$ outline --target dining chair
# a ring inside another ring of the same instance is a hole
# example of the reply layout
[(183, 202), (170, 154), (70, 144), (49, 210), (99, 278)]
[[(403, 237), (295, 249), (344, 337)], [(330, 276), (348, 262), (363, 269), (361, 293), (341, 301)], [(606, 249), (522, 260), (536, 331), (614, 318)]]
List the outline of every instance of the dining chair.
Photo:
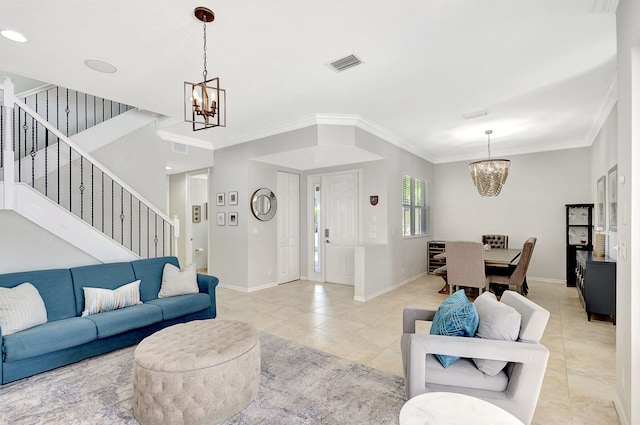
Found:
[(528, 285), (526, 279), (526, 275), (533, 251), (537, 238), (531, 236), (524, 244), (518, 263), (512, 273), (508, 275), (489, 274), (488, 278), (491, 284), (506, 285), (510, 286), (513, 285), (517, 286), (519, 291), (523, 295), (527, 295), (528, 291)]
[(475, 288), (479, 288), (479, 294), (489, 288), (489, 281), (485, 272), (485, 265), (483, 255), (484, 251), (483, 246), (480, 242), (462, 241), (445, 242), (447, 283), (449, 284), (449, 291), (451, 295), (456, 291), (456, 287)]
[(484, 246), (488, 244), (491, 248), (502, 249), (508, 249), (508, 235), (490, 234), (488, 235), (482, 235), (482, 242)]

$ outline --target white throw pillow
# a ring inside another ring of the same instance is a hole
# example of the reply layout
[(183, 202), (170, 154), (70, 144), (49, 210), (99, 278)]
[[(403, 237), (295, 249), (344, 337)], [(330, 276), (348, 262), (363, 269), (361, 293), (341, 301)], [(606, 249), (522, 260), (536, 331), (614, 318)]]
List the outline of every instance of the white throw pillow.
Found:
[(103, 288), (83, 287), (85, 306), (81, 316), (83, 317), (90, 315), (114, 310), (141, 304), (139, 286), (141, 281), (139, 280), (118, 287), (114, 290)]
[[(495, 295), (489, 292), (485, 292), (477, 298), (474, 303), (479, 316), (479, 323), (476, 335), (478, 337), (488, 339), (513, 341), (517, 340), (519, 335), (521, 320), (521, 316), (519, 312), (512, 307), (498, 301)], [(507, 362), (503, 361), (473, 358), (477, 368), (488, 375), (493, 376), (497, 374), (506, 366)]]
[(157, 298), (163, 298), (185, 294), (198, 293), (199, 289), (197, 282), (196, 263), (192, 263), (183, 269), (182, 271), (177, 267), (169, 263), (166, 263), (163, 269), (161, 288)]
[(47, 314), (44, 302), (38, 290), (30, 283), (26, 282), (12, 288), (0, 287), (0, 325), (3, 336), (9, 335), (24, 330), (47, 322)]

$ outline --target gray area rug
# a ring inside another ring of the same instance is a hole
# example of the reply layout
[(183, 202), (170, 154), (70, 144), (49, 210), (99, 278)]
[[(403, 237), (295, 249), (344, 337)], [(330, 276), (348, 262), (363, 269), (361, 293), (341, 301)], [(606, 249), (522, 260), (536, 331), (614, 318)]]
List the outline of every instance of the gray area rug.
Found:
[[(351, 424), (397, 424), (399, 412), (404, 402), (403, 379), (272, 335), (261, 333), (262, 375), (260, 391), (257, 397), (246, 409), (223, 422), (224, 425)], [(133, 417), (132, 398), (133, 346), (18, 381), (0, 387), (0, 425), (75, 424), (139, 424)]]

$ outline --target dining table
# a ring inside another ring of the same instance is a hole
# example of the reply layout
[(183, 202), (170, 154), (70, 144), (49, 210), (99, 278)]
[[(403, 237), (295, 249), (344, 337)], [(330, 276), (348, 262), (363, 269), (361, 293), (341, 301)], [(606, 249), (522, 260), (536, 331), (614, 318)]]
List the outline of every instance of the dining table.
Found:
[[(485, 268), (491, 268), (495, 267), (500, 268), (515, 268), (519, 261), (522, 250), (520, 249), (512, 249), (493, 248), (483, 251), (483, 256), (485, 264)], [(438, 292), (442, 294), (449, 294), (449, 284), (447, 282)], [(433, 256), (434, 259), (446, 259), (446, 251)]]
[[(515, 267), (517, 264), (522, 251), (521, 249), (507, 249), (493, 248), (488, 250), (483, 251), (483, 256), (486, 267)], [(433, 256), (434, 259), (446, 259), (446, 251)]]

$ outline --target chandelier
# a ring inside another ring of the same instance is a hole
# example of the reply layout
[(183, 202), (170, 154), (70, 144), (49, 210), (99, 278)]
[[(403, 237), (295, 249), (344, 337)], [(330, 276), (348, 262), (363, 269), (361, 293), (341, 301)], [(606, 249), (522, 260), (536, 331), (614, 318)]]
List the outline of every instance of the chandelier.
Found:
[(207, 79), (207, 47), (206, 24), (213, 21), (215, 17), (213, 11), (204, 7), (197, 7), (194, 11), (196, 18), (203, 23), (203, 58), (204, 62), (203, 81), (196, 83), (184, 82), (184, 121), (192, 123), (192, 131), (197, 131), (218, 126), (222, 127), (226, 127), (226, 91), (220, 88), (219, 78)]
[(486, 197), (498, 196), (507, 178), (510, 164), (510, 161), (505, 159), (491, 159), (490, 144), (490, 137), (492, 130), (484, 131), (488, 138), (488, 159), (486, 160), (471, 162), (469, 166), (471, 177), (480, 195)]

